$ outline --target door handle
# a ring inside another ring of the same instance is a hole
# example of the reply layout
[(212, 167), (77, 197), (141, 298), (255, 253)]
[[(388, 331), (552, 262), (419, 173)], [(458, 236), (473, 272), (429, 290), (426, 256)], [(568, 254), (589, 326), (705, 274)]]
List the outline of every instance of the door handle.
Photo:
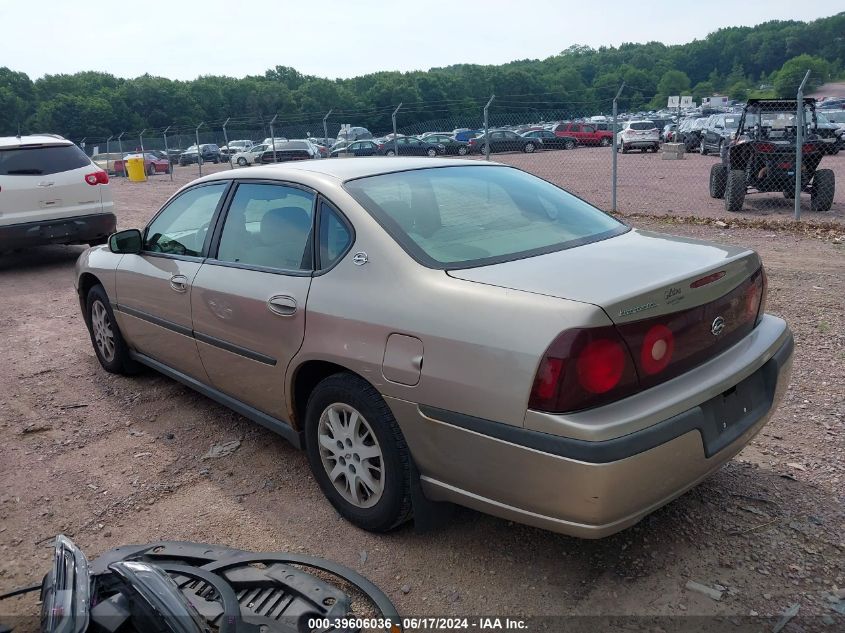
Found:
[(286, 295), (278, 295), (270, 298), (267, 303), (267, 306), (270, 311), (281, 316), (292, 316), (297, 311), (297, 303), (294, 298)]
[(188, 278), (184, 275), (179, 274), (173, 275), (170, 279), (170, 286), (174, 291), (182, 293), (186, 292), (187, 288)]

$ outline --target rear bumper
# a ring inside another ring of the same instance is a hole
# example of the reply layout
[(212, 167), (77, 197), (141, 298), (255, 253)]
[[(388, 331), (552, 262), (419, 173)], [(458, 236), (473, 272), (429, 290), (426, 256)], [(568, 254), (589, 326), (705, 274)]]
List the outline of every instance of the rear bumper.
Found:
[(116, 231), (116, 216), (112, 213), (99, 213), (73, 217), (52, 219), (33, 222), (0, 226), (0, 251), (4, 250), (51, 244), (83, 244), (104, 239)]
[[(391, 398), (386, 399), (403, 431), (420, 472), (423, 491), (431, 500), (452, 502), (511, 520), (583, 538), (600, 538), (629, 527), (651, 512), (687, 491), (739, 452), (769, 420), (788, 384), (794, 345), (791, 333), (782, 320), (767, 316), (768, 341), (760, 341), (763, 362), (750, 374), (737, 373), (736, 383), (714, 397), (704, 393), (698, 404), (635, 432), (601, 441), (574, 439), (452, 413)], [(748, 406), (739, 411), (725, 404), (734, 392), (747, 398)]]
[(630, 148), (650, 147), (659, 146), (659, 139), (640, 139), (624, 140), (623, 138), (622, 144)]

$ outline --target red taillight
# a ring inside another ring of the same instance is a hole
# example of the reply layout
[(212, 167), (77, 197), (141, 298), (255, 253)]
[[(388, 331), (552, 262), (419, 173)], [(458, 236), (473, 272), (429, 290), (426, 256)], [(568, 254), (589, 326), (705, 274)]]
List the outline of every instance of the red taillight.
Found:
[(775, 148), (773, 144), (769, 143), (758, 143), (756, 146), (756, 150), (761, 153), (773, 153)]
[(811, 143), (807, 143), (802, 146), (802, 151), (805, 153), (811, 153), (816, 151), (816, 145), (815, 145)]
[(108, 184), (109, 180), (107, 173), (101, 170), (86, 175), (84, 178), (87, 184), (94, 186), (98, 184)]
[(788, 169), (792, 167), (792, 163), (790, 162), (782, 162), (778, 164), (778, 168), (783, 169)]
[(636, 371), (632, 359), (614, 326), (593, 328), (568, 330), (560, 334), (548, 348), (539, 365), (529, 400), (529, 408), (552, 412), (564, 412), (584, 409), (620, 399), (634, 392), (638, 388)]

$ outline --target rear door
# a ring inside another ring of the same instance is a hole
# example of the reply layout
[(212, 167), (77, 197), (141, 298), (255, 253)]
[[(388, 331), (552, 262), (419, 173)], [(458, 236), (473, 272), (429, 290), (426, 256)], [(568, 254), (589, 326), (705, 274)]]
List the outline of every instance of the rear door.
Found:
[(191, 296), (192, 326), (203, 365), (214, 388), (278, 419), (287, 419), (284, 377), (288, 363), (301, 346), (305, 330), (305, 308), (313, 271), (313, 241), (316, 194), (308, 189), (275, 181), (242, 181), (237, 184), (224, 219), (218, 225), (210, 255), (194, 279)]
[(213, 181), (186, 189), (171, 200), (148, 225), (144, 232), (143, 249), (140, 254), (126, 254), (120, 260), (116, 273), (117, 303), (116, 315), (122, 332), (133, 348), (145, 355), (204, 383), (208, 383), (192, 333), (191, 310), (192, 285), (210, 241), (210, 229), (229, 185), (228, 181)]
[(88, 214), (112, 211), (110, 197), (107, 209), (103, 209), (102, 188), (88, 183), (85, 177), (99, 170), (77, 146), (67, 143), (29, 145), (0, 149), (0, 224), (5, 225), (68, 218)]

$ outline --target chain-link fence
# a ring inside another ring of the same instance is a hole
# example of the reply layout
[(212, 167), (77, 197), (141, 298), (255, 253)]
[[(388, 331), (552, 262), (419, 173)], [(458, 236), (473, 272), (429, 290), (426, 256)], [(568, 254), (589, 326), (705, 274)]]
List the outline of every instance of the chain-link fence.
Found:
[(199, 175), (213, 169), (236, 168), (294, 158), (361, 158), (374, 155), (426, 155), (497, 161), (517, 166), (563, 187), (604, 210), (627, 215), (691, 216), (720, 219), (728, 223), (737, 216), (795, 218), (795, 196), (802, 220), (845, 222), (845, 130), (809, 104), (799, 112), (795, 100), (767, 101), (717, 110), (696, 109), (614, 113), (614, 99), (586, 103), (555, 101), (553, 95), (505, 95), (482, 101), (399, 103), (359, 112), (330, 109), (323, 113), (245, 117), (151, 130), (117, 133), (108, 138), (84, 138), (84, 148), (91, 155), (108, 153), (113, 157), (140, 150), (161, 152), (176, 169), (192, 169)]

